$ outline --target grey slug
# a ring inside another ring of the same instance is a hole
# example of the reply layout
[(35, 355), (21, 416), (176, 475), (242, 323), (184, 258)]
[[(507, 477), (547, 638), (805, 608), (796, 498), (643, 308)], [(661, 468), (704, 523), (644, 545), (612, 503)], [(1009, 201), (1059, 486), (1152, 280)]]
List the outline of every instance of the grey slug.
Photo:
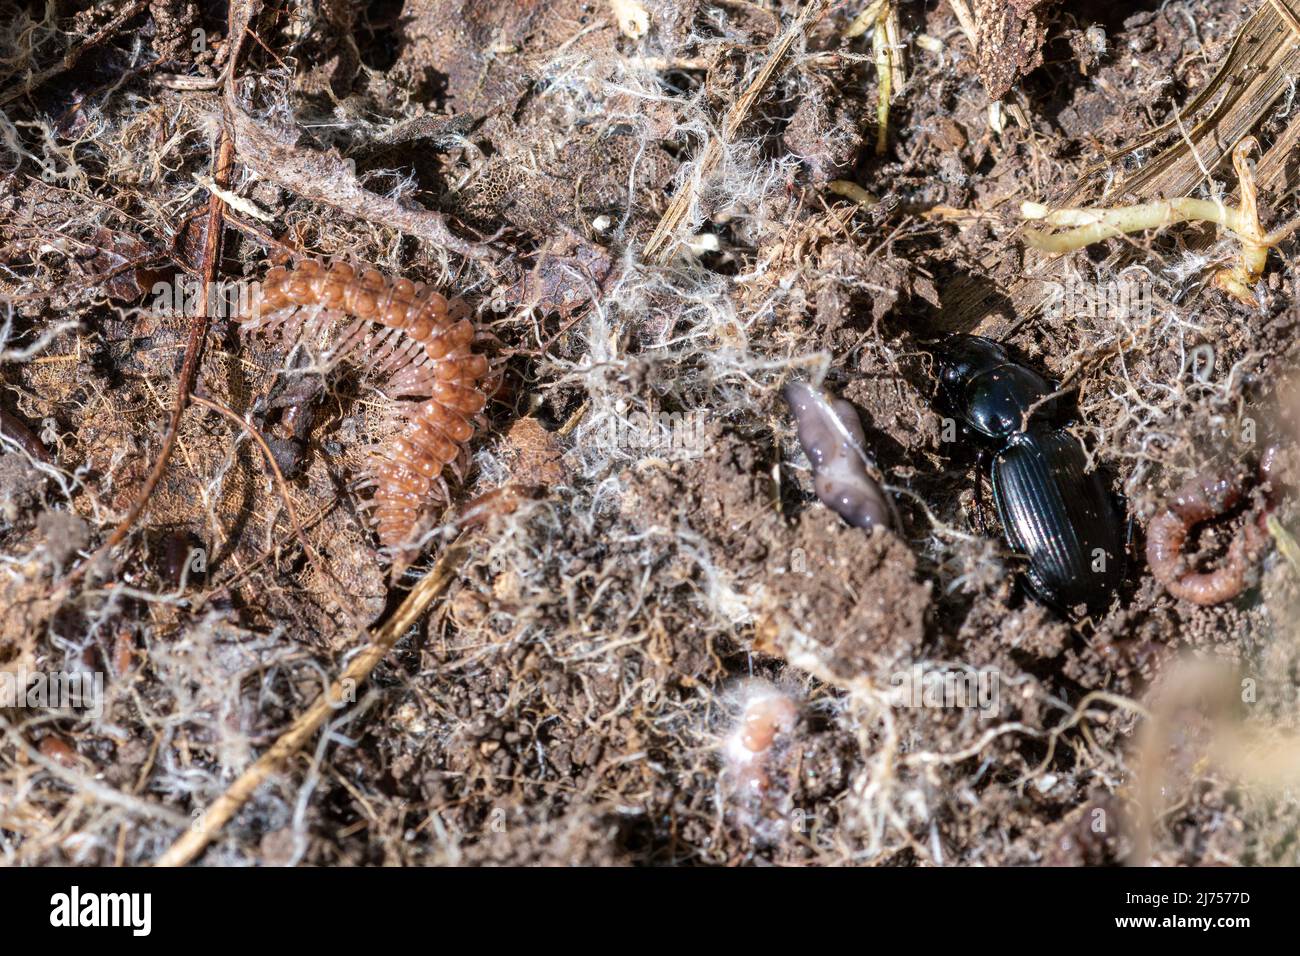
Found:
[(812, 467), (815, 491), (820, 501), (836, 512), (852, 526), (868, 529), (879, 525), (889, 529), (892, 525), (892, 510), (881, 488), (867, 471), (872, 464), (866, 454), (864, 433), (858, 414), (851, 404), (805, 382), (792, 381), (786, 385), (783, 393), (795, 419), (799, 441)]

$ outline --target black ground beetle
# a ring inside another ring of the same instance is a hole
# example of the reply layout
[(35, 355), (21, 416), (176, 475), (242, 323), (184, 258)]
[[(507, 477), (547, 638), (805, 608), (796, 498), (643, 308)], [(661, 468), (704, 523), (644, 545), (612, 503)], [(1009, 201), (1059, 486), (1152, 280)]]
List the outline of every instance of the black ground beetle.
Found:
[(1007, 541), (1013, 551), (1027, 559), (1026, 579), (1031, 591), (1045, 604), (1067, 615), (1082, 604), (1090, 614), (1106, 609), (1125, 574), (1123, 522), (1112, 497), (1097, 472), (1087, 472), (1085, 454), (1079, 442), (1061, 427), (1062, 409), (1046, 379), (1011, 358), (1004, 346), (988, 338), (956, 334), (934, 347), (942, 402), (991, 453), (990, 473), (994, 497)]

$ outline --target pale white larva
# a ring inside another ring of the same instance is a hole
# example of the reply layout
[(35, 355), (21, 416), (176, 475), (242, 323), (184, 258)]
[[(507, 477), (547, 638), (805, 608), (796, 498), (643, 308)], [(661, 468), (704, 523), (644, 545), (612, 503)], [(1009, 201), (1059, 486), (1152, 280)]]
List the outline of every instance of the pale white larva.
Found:
[(872, 464), (865, 451), (865, 438), (858, 414), (851, 404), (807, 383), (794, 381), (785, 385), (784, 396), (795, 419), (799, 441), (812, 466), (815, 491), (819, 499), (855, 527), (870, 528), (879, 525), (888, 528), (892, 526), (892, 512), (884, 493), (868, 471)]
[(763, 797), (770, 785), (768, 764), (781, 737), (787, 736), (794, 730), (799, 718), (798, 704), (789, 693), (764, 680), (751, 678), (736, 689), (735, 696), (739, 705), (737, 719), (723, 742), (723, 750), (727, 782), (740, 797)]

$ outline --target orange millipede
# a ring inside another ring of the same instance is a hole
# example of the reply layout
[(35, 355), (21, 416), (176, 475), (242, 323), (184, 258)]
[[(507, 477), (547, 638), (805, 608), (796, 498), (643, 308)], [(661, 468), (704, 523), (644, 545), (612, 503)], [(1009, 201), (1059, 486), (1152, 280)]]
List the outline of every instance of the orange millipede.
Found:
[(322, 360), (328, 367), (344, 359), (359, 360), (365, 372), (384, 376), (383, 391), (397, 402), (398, 432), (392, 442), (371, 447), (369, 483), (373, 485), (372, 519), (380, 545), (395, 552), (409, 546), (430, 506), (451, 498), (443, 473), (448, 468), (460, 479), (468, 462), (468, 445), (486, 405), (492, 372), (488, 359), (471, 348), (480, 338), (461, 299), (448, 299), (428, 286), (341, 262), (306, 259), (291, 269), (274, 267), (252, 291), (253, 314), (240, 318), (245, 330), (323, 345)]

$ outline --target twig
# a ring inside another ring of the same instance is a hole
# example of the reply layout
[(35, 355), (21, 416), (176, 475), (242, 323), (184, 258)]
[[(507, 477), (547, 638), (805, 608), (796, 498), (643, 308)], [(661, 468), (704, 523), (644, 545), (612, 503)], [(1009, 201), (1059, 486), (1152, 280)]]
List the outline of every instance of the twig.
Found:
[(242, 774), (158, 860), (156, 865), (166, 867), (182, 866), (194, 860), (262, 784), (281, 769), (288, 760), (307, 743), (333, 713), (354, 697), (355, 689), (364, 682), (397, 642), (446, 588), (467, 554), (459, 540), (449, 546), (430, 571), (413, 589), (392, 617), (372, 635), (370, 643), (348, 665), (341, 676), (276, 741), (267, 752)]
[(99, 45), (112, 36), (129, 20), (146, 7), (148, 0), (134, 0), (94, 34), (72, 48), (67, 52), (59, 63), (32, 76), (20, 86), (0, 97), (0, 106), (4, 106), (17, 99), (28, 94), (54, 77), (70, 69), (88, 51)]
[(964, 0), (948, 0), (949, 5), (953, 11), (965, 36), (973, 49), (978, 47), (978, 29), (970, 10)]
[[(192, 318), (174, 403), (163, 443), (153, 467), (127, 514), (93, 555), (70, 574), (64, 586), (71, 587), (93, 566), (123, 541), (147, 505), (167, 466), (178, 436), (181, 419), (188, 404), (210, 322), (209, 301), (219, 259), (220, 236), (223, 224), (224, 201), (215, 191), (210, 197), (205, 244), (201, 268), (202, 284), (199, 314)], [(224, 129), (220, 135), (214, 169), (214, 179), (217, 183), (229, 184), (234, 152), (233, 141)]]
[(683, 185), (656, 226), (643, 251), (643, 259), (660, 264), (666, 263), (672, 250), (670, 244), (677, 229), (685, 219), (695, 199), (698, 185), (721, 157), (725, 145), (731, 142), (791, 47), (827, 10), (830, 0), (813, 0), (796, 18), (778, 40), (764, 65), (728, 111), (720, 132), (711, 136), (701, 152), (690, 181)]

